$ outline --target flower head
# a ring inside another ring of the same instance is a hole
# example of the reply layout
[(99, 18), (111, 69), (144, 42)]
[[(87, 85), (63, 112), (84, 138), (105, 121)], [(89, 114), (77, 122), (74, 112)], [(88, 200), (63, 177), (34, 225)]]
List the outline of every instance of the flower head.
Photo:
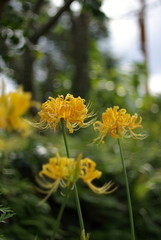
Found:
[(99, 131), (100, 136), (99, 137), (99, 138), (103, 144), (104, 140), (103, 142), (104, 137), (107, 135), (108, 132), (112, 137), (117, 138), (121, 137), (119, 136), (128, 137), (126, 138), (130, 137), (139, 139), (143, 138), (143, 135), (142, 134), (138, 134), (134, 132), (135, 129), (140, 128), (142, 127), (141, 122), (142, 122), (142, 118), (137, 116), (139, 115), (136, 113), (133, 115), (132, 116), (126, 112), (126, 109), (120, 109), (120, 111), (118, 106), (114, 106), (113, 108), (107, 108), (105, 112), (102, 115), (102, 122), (100, 121), (96, 121), (94, 124), (94, 129)]
[(57, 124), (63, 119), (66, 123), (66, 127), (68, 128), (70, 133), (73, 133), (73, 131), (78, 129), (82, 127), (86, 127), (90, 125), (93, 121), (92, 120), (87, 122), (86, 121), (87, 119), (92, 117), (93, 115), (92, 113), (88, 113), (88, 108), (85, 104), (85, 100), (80, 97), (74, 98), (72, 94), (67, 94), (66, 97), (60, 95), (56, 98), (49, 97), (49, 98), (46, 102), (42, 104), (42, 108), (40, 112), (38, 113), (41, 119), (40, 118), (40, 122), (37, 126), (50, 127), (55, 131), (56, 131)]
[(0, 97), (0, 128), (9, 131), (17, 131), (21, 133), (25, 133), (28, 129), (28, 124), (22, 119), (22, 115), (24, 115), (31, 105), (31, 95), (32, 94), (23, 92), (21, 88), (20, 88), (15, 92), (11, 92), (7, 94), (3, 93), (2, 94)]
[(111, 190), (112, 184), (113, 186), (112, 182), (110, 182), (101, 187), (97, 187), (92, 184), (93, 180), (101, 177), (102, 173), (101, 171), (96, 170), (96, 163), (90, 159), (85, 157), (83, 160), (81, 155), (77, 156), (76, 162), (74, 159), (65, 157), (60, 157), (57, 153), (56, 157), (54, 157), (49, 159), (49, 163), (43, 165), (42, 169), (39, 173), (39, 177), (37, 179), (37, 183), (44, 189), (39, 191), (43, 192), (43, 193), (47, 194), (47, 198), (54, 192), (58, 189), (59, 186), (66, 187), (76, 182), (79, 178), (83, 180), (88, 186), (92, 191), (98, 194), (107, 194), (113, 192), (116, 188)]

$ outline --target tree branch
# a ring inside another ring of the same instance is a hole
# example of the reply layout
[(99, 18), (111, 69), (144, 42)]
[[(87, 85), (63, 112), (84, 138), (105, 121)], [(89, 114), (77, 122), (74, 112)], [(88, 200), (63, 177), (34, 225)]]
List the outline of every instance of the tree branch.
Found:
[(74, 0), (67, 0), (63, 7), (61, 7), (55, 15), (49, 19), (49, 20), (45, 25), (41, 26), (39, 30), (34, 34), (33, 35), (32, 37), (31, 35), (30, 41), (34, 44), (36, 44), (38, 40), (41, 36), (46, 34), (57, 22), (59, 18), (63, 13), (64, 12), (68, 9), (70, 5)]

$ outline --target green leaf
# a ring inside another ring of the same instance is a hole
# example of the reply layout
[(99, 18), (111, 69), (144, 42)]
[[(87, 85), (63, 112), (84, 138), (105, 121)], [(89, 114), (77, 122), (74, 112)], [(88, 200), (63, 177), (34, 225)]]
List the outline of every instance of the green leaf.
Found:
[(7, 207), (2, 207), (4, 206), (0, 205), (0, 222), (4, 222), (6, 219), (11, 218), (14, 214), (15, 216), (15, 214), (11, 209)]

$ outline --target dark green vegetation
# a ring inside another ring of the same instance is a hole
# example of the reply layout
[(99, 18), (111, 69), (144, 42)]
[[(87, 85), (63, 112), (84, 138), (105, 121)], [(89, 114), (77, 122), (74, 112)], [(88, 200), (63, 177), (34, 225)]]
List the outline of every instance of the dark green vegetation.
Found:
[[(160, 240), (161, 208), (161, 197), (160, 193), (161, 183), (161, 140), (160, 136), (161, 108), (161, 96), (153, 97), (144, 91), (146, 83), (147, 72), (144, 63), (134, 63), (129, 72), (120, 71), (117, 65), (118, 61), (111, 56), (110, 51), (106, 54), (99, 49), (99, 41), (107, 41), (108, 32), (106, 28), (108, 21), (100, 9), (101, 1), (89, 1), (79, 2), (82, 10), (77, 13), (67, 8), (59, 19), (53, 17), (59, 10), (50, 5), (50, 1), (44, 0), (20, 1), (2, 1), (0, 12), (1, 36), (0, 48), (2, 61), (0, 66), (2, 73), (13, 79), (18, 84), (22, 84), (25, 90), (32, 92), (34, 99), (45, 101), (49, 95), (54, 96), (61, 94), (72, 93), (76, 96), (81, 96), (92, 102), (91, 109), (98, 113), (98, 118), (106, 108), (115, 105), (125, 108), (132, 114), (138, 112), (143, 118), (143, 130), (147, 134), (147, 138), (143, 140), (124, 139), (122, 141), (131, 190), (137, 239)], [(12, 209), (15, 215), (3, 221), (0, 225), (0, 239), (13, 240), (49, 240), (53, 229), (53, 225), (63, 198), (61, 189), (44, 203), (40, 203), (44, 196), (36, 191), (35, 177), (43, 164), (58, 150), (61, 155), (66, 155), (60, 128), (56, 134), (49, 130), (41, 132), (37, 130), (28, 138), (19, 137), (19, 144), (10, 151), (1, 151), (0, 160), (3, 165), (0, 175), (0, 203), (3, 207)], [(99, 186), (110, 180), (120, 187), (112, 195), (98, 196), (90, 191), (84, 183), (78, 183), (78, 188), (85, 225), (93, 240), (126, 240), (130, 239), (130, 231), (125, 186), (117, 143), (115, 139), (107, 136), (105, 144), (96, 146), (92, 141), (97, 135), (91, 126), (86, 129), (81, 129), (68, 137), (71, 157), (75, 157), (81, 152), (84, 157), (88, 157), (97, 162), (97, 168), (103, 172), (102, 178), (95, 183)], [(64, 213), (57, 239), (61, 240), (65, 239), (74, 240), (79, 239), (79, 225), (74, 196), (71, 195)], [(47, 28), (49, 21), (53, 21), (52, 26)], [(45, 32), (41, 32), (41, 26), (45, 26)], [(10, 136), (6, 135), (6, 145)], [(17, 135), (12, 133), (12, 137)]]

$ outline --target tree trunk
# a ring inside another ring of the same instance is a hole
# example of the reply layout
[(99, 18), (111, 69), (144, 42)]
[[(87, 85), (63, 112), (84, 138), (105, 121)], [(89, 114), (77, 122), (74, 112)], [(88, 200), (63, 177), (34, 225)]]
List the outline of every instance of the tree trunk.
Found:
[[(24, 91), (28, 91), (32, 93), (33, 100), (34, 99), (36, 99), (36, 94), (34, 86), (34, 64), (35, 58), (32, 52), (32, 50), (27, 47), (26, 48), (23, 54), (23, 55), (19, 60), (16, 64), (16, 61), (14, 64), (16, 65), (14, 66), (16, 81), (17, 79), (18, 84), (23, 86)], [(21, 61), (23, 62), (20, 62)]]
[(24, 85), (24, 90), (27, 91), (31, 91), (33, 94), (34, 95), (33, 77), (33, 70), (34, 58), (32, 52), (32, 51), (27, 48), (26, 49), (23, 57), (24, 63), (23, 67), (24, 67), (22, 74), (23, 81)]
[(46, 72), (47, 70), (47, 76), (43, 86), (44, 86), (43, 88), (43, 92), (42, 101), (46, 101), (46, 99), (50, 96), (52, 96), (54, 91), (55, 75), (55, 70), (56, 72), (53, 60), (49, 54), (47, 57), (46, 63), (47, 67)]
[(90, 88), (89, 71), (89, 15), (85, 13), (81, 13), (78, 17), (71, 16), (72, 22), (72, 38), (71, 43), (72, 41), (73, 60), (73, 64), (75, 68), (74, 70), (73, 83), (72, 89), (75, 96), (80, 96), (84, 98), (86, 98), (88, 94)]
[(145, 78), (145, 94), (148, 95), (150, 94), (149, 89), (148, 83), (149, 79), (148, 68), (148, 60), (147, 49), (146, 34), (145, 17), (145, 0), (140, 0), (141, 5), (141, 9), (140, 10), (138, 22), (140, 31), (140, 47), (143, 54), (144, 60), (146, 65), (147, 71)]

